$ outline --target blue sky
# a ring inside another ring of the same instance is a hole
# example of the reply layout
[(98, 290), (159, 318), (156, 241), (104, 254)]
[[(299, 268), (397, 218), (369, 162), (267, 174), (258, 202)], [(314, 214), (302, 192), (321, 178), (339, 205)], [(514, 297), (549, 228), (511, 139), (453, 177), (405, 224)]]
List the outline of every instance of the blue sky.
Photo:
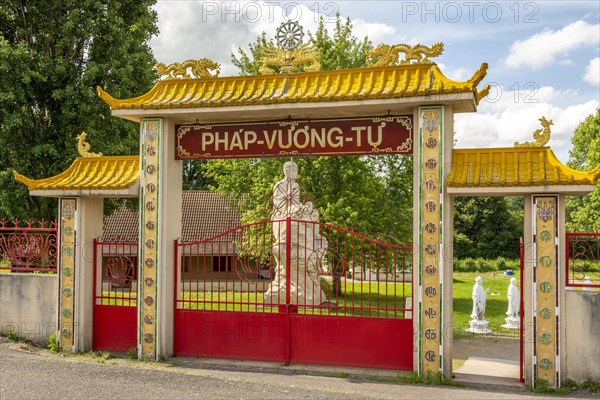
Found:
[(571, 135), (579, 123), (600, 106), (600, 2), (596, 1), (436, 1), (271, 1), (259, 2), (237, 1), (187, 1), (159, 0), (156, 6), (160, 34), (150, 42), (157, 61), (168, 63), (206, 57), (222, 63), (222, 75), (236, 75), (237, 71), (230, 63), (230, 53), (240, 47), (245, 48), (263, 31), (272, 37), (281, 22), (288, 18), (299, 21), (305, 30), (314, 30), (321, 15), (332, 28), (336, 11), (352, 20), (356, 37), (368, 36), (375, 44), (418, 43), (430, 45), (441, 40), (445, 45), (444, 54), (435, 59), (446, 76), (456, 80), (467, 80), (483, 61), (489, 63), (488, 75), (483, 82), (492, 84), (491, 94), (481, 102), (478, 112), (457, 115), (455, 121), (457, 147), (511, 147), (515, 141), (531, 141), (531, 133), (539, 127), (538, 117), (544, 116), (554, 121), (552, 138), (549, 144), (563, 163), (567, 161)]

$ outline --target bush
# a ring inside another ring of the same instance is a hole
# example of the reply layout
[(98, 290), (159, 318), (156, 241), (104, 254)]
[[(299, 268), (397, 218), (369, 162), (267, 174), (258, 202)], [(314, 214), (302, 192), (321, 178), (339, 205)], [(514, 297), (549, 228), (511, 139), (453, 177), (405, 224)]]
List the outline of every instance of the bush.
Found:
[(62, 349), (58, 341), (57, 335), (55, 331), (49, 338), (49, 340), (47, 348), (48, 348), (50, 352), (54, 353), (58, 353), (62, 351)]
[(490, 272), (495, 270), (496, 266), (494, 262), (492, 261), (487, 260), (485, 259), (479, 258), (476, 260), (477, 268), (477, 272)]
[(466, 260), (465, 258), (465, 262), (464, 266), (465, 272), (477, 272), (477, 264), (475, 260), (471, 258), (467, 258)]
[(502, 257), (499, 257), (496, 261), (496, 270), (500, 271), (508, 269), (506, 259)]
[(503, 272), (507, 269), (519, 270), (520, 264), (519, 260), (508, 260), (502, 257), (493, 260), (481, 258), (473, 259), (474, 258), (456, 259), (454, 261), (454, 272), (478, 272), (482, 273), (484, 272), (501, 271)]

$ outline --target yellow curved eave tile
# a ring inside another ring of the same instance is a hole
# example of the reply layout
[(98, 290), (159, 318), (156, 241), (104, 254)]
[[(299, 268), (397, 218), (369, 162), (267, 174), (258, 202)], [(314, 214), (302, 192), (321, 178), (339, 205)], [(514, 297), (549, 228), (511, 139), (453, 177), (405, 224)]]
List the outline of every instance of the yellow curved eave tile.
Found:
[(572, 177), (574, 181), (578, 182), (578, 184), (588, 184), (595, 185), (600, 179), (600, 165), (599, 165), (591, 171), (579, 171), (566, 166), (559, 161), (551, 149), (547, 149), (548, 163), (559, 170), (561, 174), (567, 176)]
[(138, 156), (109, 156), (107, 157), (85, 158), (76, 158), (68, 169), (58, 175), (48, 178), (36, 180), (28, 178), (15, 171), (12, 172), (16, 180), (26, 185), (29, 190), (122, 190), (130, 187), (139, 181), (139, 171), (140, 165)]
[(424, 95), (472, 93), (480, 99), (487, 93), (485, 89), (478, 91), (477, 85), (484, 77), (488, 66), (484, 62), (471, 79), (465, 82), (454, 81), (444, 76), (436, 64), (405, 64), (394, 66), (374, 68), (359, 68), (343, 70), (309, 72), (285, 75), (222, 77), (191, 79), (176, 79), (160, 81), (146, 94), (130, 99), (116, 99), (99, 87), (97, 88), (99, 97), (112, 109), (156, 109), (237, 106), (264, 104), (379, 99), (408, 97)]
[(457, 149), (453, 151), (453, 162), (447, 185), (451, 187), (498, 187), (521, 186), (565, 185), (594, 185), (600, 180), (600, 166), (590, 172), (578, 171), (566, 166), (559, 161), (550, 148), (543, 148), (521, 148)]

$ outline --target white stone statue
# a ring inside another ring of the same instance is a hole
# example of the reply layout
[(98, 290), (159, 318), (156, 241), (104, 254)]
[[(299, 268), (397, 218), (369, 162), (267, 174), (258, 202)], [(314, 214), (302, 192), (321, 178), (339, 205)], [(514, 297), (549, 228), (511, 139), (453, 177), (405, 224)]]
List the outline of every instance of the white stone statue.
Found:
[(505, 318), (506, 323), (501, 326), (508, 329), (520, 329), (520, 293), (517, 284), (517, 280), (513, 276), (510, 280), (507, 292), (508, 304), (508, 308), (506, 312), (507, 318)]
[(589, 286), (584, 287), (583, 290), (584, 291), (593, 291), (592, 287), (590, 285), (593, 285), (593, 282), (592, 282), (590, 277), (585, 275), (583, 284), (584, 284)]
[(489, 288), (484, 290), (482, 283), (483, 279), (479, 276), (475, 280), (476, 283), (473, 287), (472, 295), (473, 305), (473, 309), (471, 314), (471, 318), (478, 320), (484, 320), (484, 317), (486, 305), (486, 298)]
[(487, 328), (489, 322), (484, 319), (484, 317), (486, 306), (486, 298), (489, 288), (484, 290), (482, 283), (484, 281), (479, 275), (475, 280), (472, 293), (473, 307), (471, 315), (472, 320), (469, 323), (470, 327), (467, 331), (475, 333), (482, 333), (487, 334), (493, 332)]
[(510, 279), (510, 283), (508, 287), (507, 293), (508, 303), (508, 309), (506, 313), (507, 316), (516, 318), (519, 316), (520, 306), (520, 299), (519, 290), (517, 286), (517, 281), (514, 277)]
[(323, 258), (328, 246), (327, 240), (320, 235), (319, 225), (311, 222), (318, 222), (319, 214), (310, 201), (303, 205), (300, 201), (300, 187), (296, 180), (298, 172), (297, 164), (292, 161), (284, 163), (284, 172), (285, 178), (274, 185), (273, 195), (272, 229), (274, 238), (273, 253), (277, 262), (273, 279), (264, 296), (264, 303), (284, 304), (286, 300), (286, 255), (287, 219), (291, 219), (290, 225), (290, 303), (296, 304), (319, 305), (327, 300), (325, 295), (320, 286), (319, 277)]

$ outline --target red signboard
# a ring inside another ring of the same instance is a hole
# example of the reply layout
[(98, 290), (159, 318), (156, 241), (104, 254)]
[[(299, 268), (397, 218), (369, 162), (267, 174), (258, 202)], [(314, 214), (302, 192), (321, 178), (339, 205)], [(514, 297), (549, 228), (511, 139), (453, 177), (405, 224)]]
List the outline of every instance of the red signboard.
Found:
[(195, 124), (176, 125), (177, 138), (176, 159), (242, 158), (247, 157), (306, 155), (354, 155), (377, 154), (412, 153), (412, 116), (385, 116), (383, 117), (310, 120), (293, 120), (269, 122), (254, 122), (231, 124), (213, 124), (209, 125)]

